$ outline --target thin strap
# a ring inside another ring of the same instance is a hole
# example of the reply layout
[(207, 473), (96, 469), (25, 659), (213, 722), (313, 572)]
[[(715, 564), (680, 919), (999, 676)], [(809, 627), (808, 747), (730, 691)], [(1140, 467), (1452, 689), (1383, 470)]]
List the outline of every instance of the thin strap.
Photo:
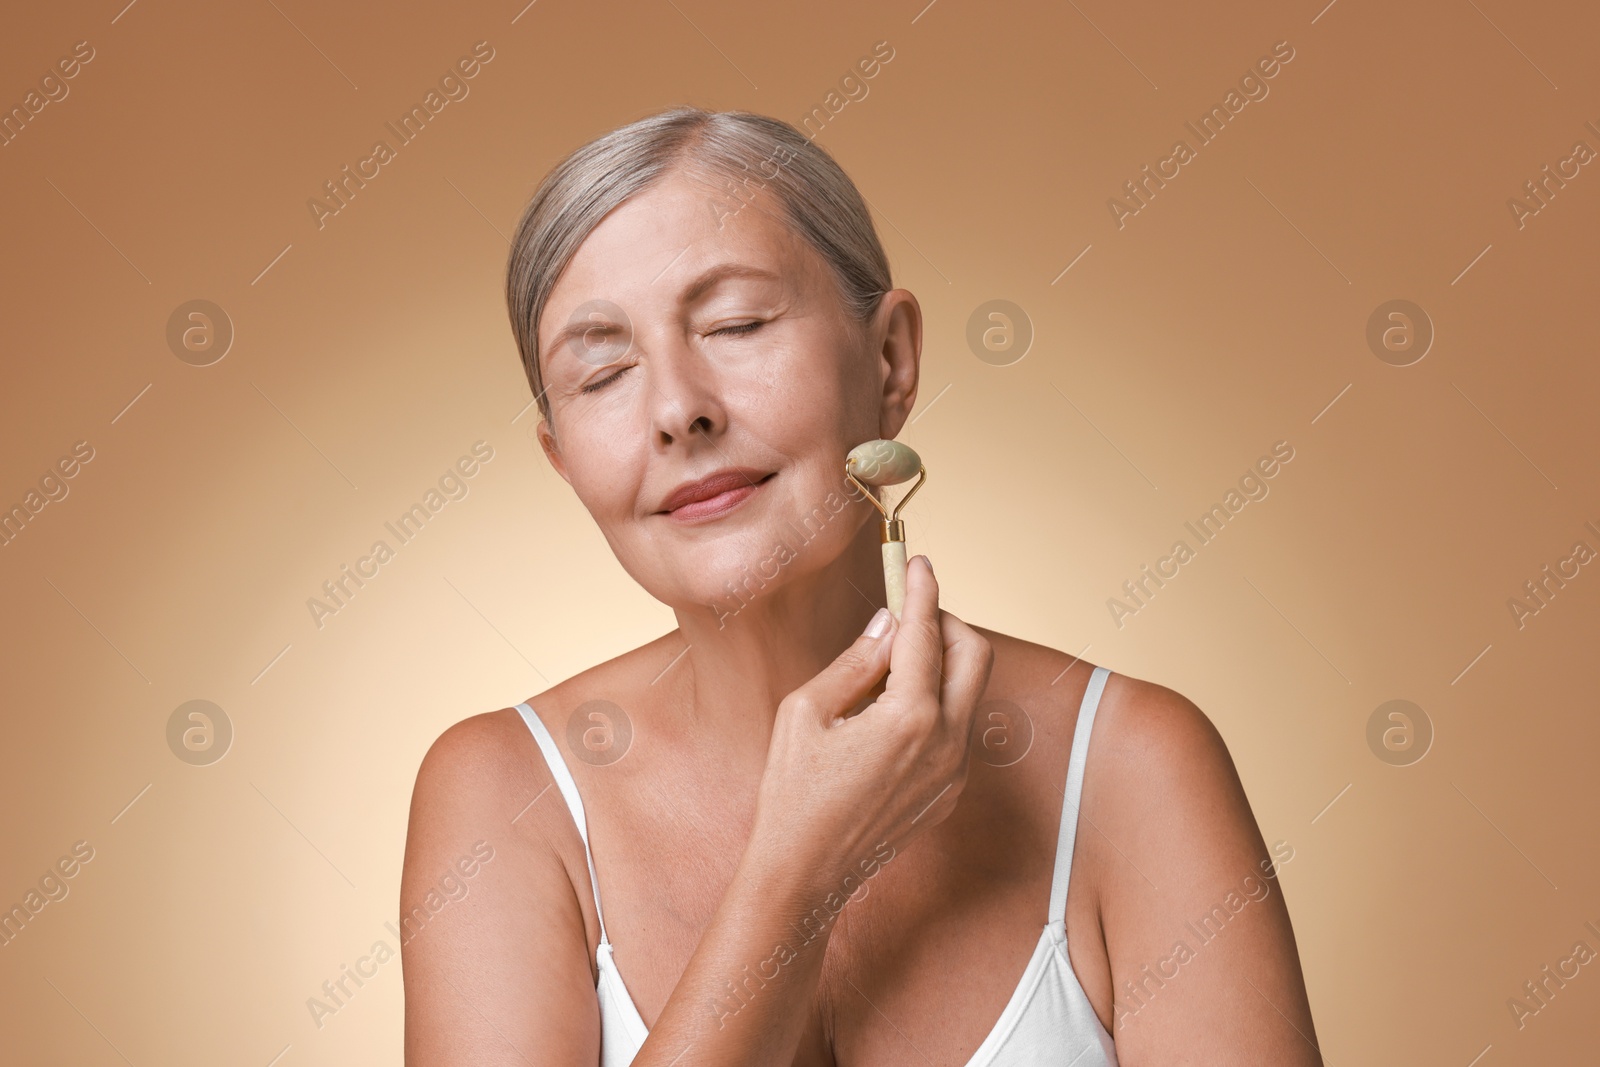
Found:
[(1061, 918), (1065, 910), (1087, 752), (1099, 701), (1110, 673), (1104, 666), (1095, 668), (1084, 693), (1075, 728), (1064, 793), (1064, 797), (1047, 922), (1054, 922)]
[(520, 703), (516, 708), (529, 728), (543, 753), (544, 758), (571, 813), (584, 845), (600, 932), (601, 945), (609, 944), (604, 925), (594, 864), (588, 841), (586, 819), (581, 798), (575, 782), (555, 740), (543, 722), (527, 703)]

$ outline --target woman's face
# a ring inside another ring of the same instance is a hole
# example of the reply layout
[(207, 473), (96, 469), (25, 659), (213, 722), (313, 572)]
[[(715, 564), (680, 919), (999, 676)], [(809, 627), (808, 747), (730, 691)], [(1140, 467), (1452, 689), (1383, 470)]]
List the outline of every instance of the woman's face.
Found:
[(914, 297), (896, 289), (866, 327), (848, 315), (826, 262), (777, 218), (779, 204), (764, 190), (745, 205), (679, 170), (610, 213), (588, 236), (553, 289), (539, 322), (540, 357), (551, 421), (538, 430), (545, 451), (596, 521), (623, 566), (648, 592), (670, 606), (734, 611), (744, 601), (835, 560), (872, 511), (849, 496), (842, 463), (850, 447), (898, 432), (914, 400), (920, 321)]

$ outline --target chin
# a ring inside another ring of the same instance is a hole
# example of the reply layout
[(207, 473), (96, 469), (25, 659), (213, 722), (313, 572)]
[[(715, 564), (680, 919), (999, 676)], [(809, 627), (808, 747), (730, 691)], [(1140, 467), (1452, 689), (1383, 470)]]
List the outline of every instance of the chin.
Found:
[(713, 610), (724, 623), (754, 602), (797, 577), (821, 570), (844, 552), (859, 527), (860, 518), (843, 492), (825, 494), (820, 504), (808, 509), (773, 508), (754, 522), (728, 529), (720, 536), (702, 539), (698, 544), (677, 546), (672, 558), (661, 563), (682, 579), (675, 598), (687, 602), (680, 606)]

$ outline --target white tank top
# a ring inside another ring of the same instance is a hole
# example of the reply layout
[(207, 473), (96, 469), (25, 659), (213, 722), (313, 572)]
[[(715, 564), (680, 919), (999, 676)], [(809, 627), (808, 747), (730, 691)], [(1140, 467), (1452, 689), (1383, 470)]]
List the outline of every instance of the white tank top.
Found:
[[(964, 1067), (1117, 1067), (1114, 1040), (1100, 1023), (1070, 964), (1065, 933), (1065, 908), (1087, 750), (1099, 700), (1110, 671), (1097, 666), (1086, 689), (1075, 728), (1066, 782), (1049, 905), (1040, 938), (1013, 994), (996, 1023)], [(597, 991), (602, 1030), (600, 1067), (628, 1067), (649, 1034), (617, 968), (605, 930), (581, 798), (553, 736), (527, 703), (516, 706), (538, 743), (574, 819), (584, 843), (600, 928)]]

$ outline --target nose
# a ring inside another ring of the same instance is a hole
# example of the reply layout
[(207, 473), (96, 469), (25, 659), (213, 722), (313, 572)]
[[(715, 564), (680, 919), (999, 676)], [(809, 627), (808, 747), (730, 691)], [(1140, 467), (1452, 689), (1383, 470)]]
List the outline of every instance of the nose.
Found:
[(645, 364), (646, 380), (651, 392), (648, 401), (652, 438), (658, 451), (676, 446), (693, 448), (700, 443), (709, 444), (726, 429), (727, 422), (715, 369), (680, 331), (669, 331), (658, 337)]

